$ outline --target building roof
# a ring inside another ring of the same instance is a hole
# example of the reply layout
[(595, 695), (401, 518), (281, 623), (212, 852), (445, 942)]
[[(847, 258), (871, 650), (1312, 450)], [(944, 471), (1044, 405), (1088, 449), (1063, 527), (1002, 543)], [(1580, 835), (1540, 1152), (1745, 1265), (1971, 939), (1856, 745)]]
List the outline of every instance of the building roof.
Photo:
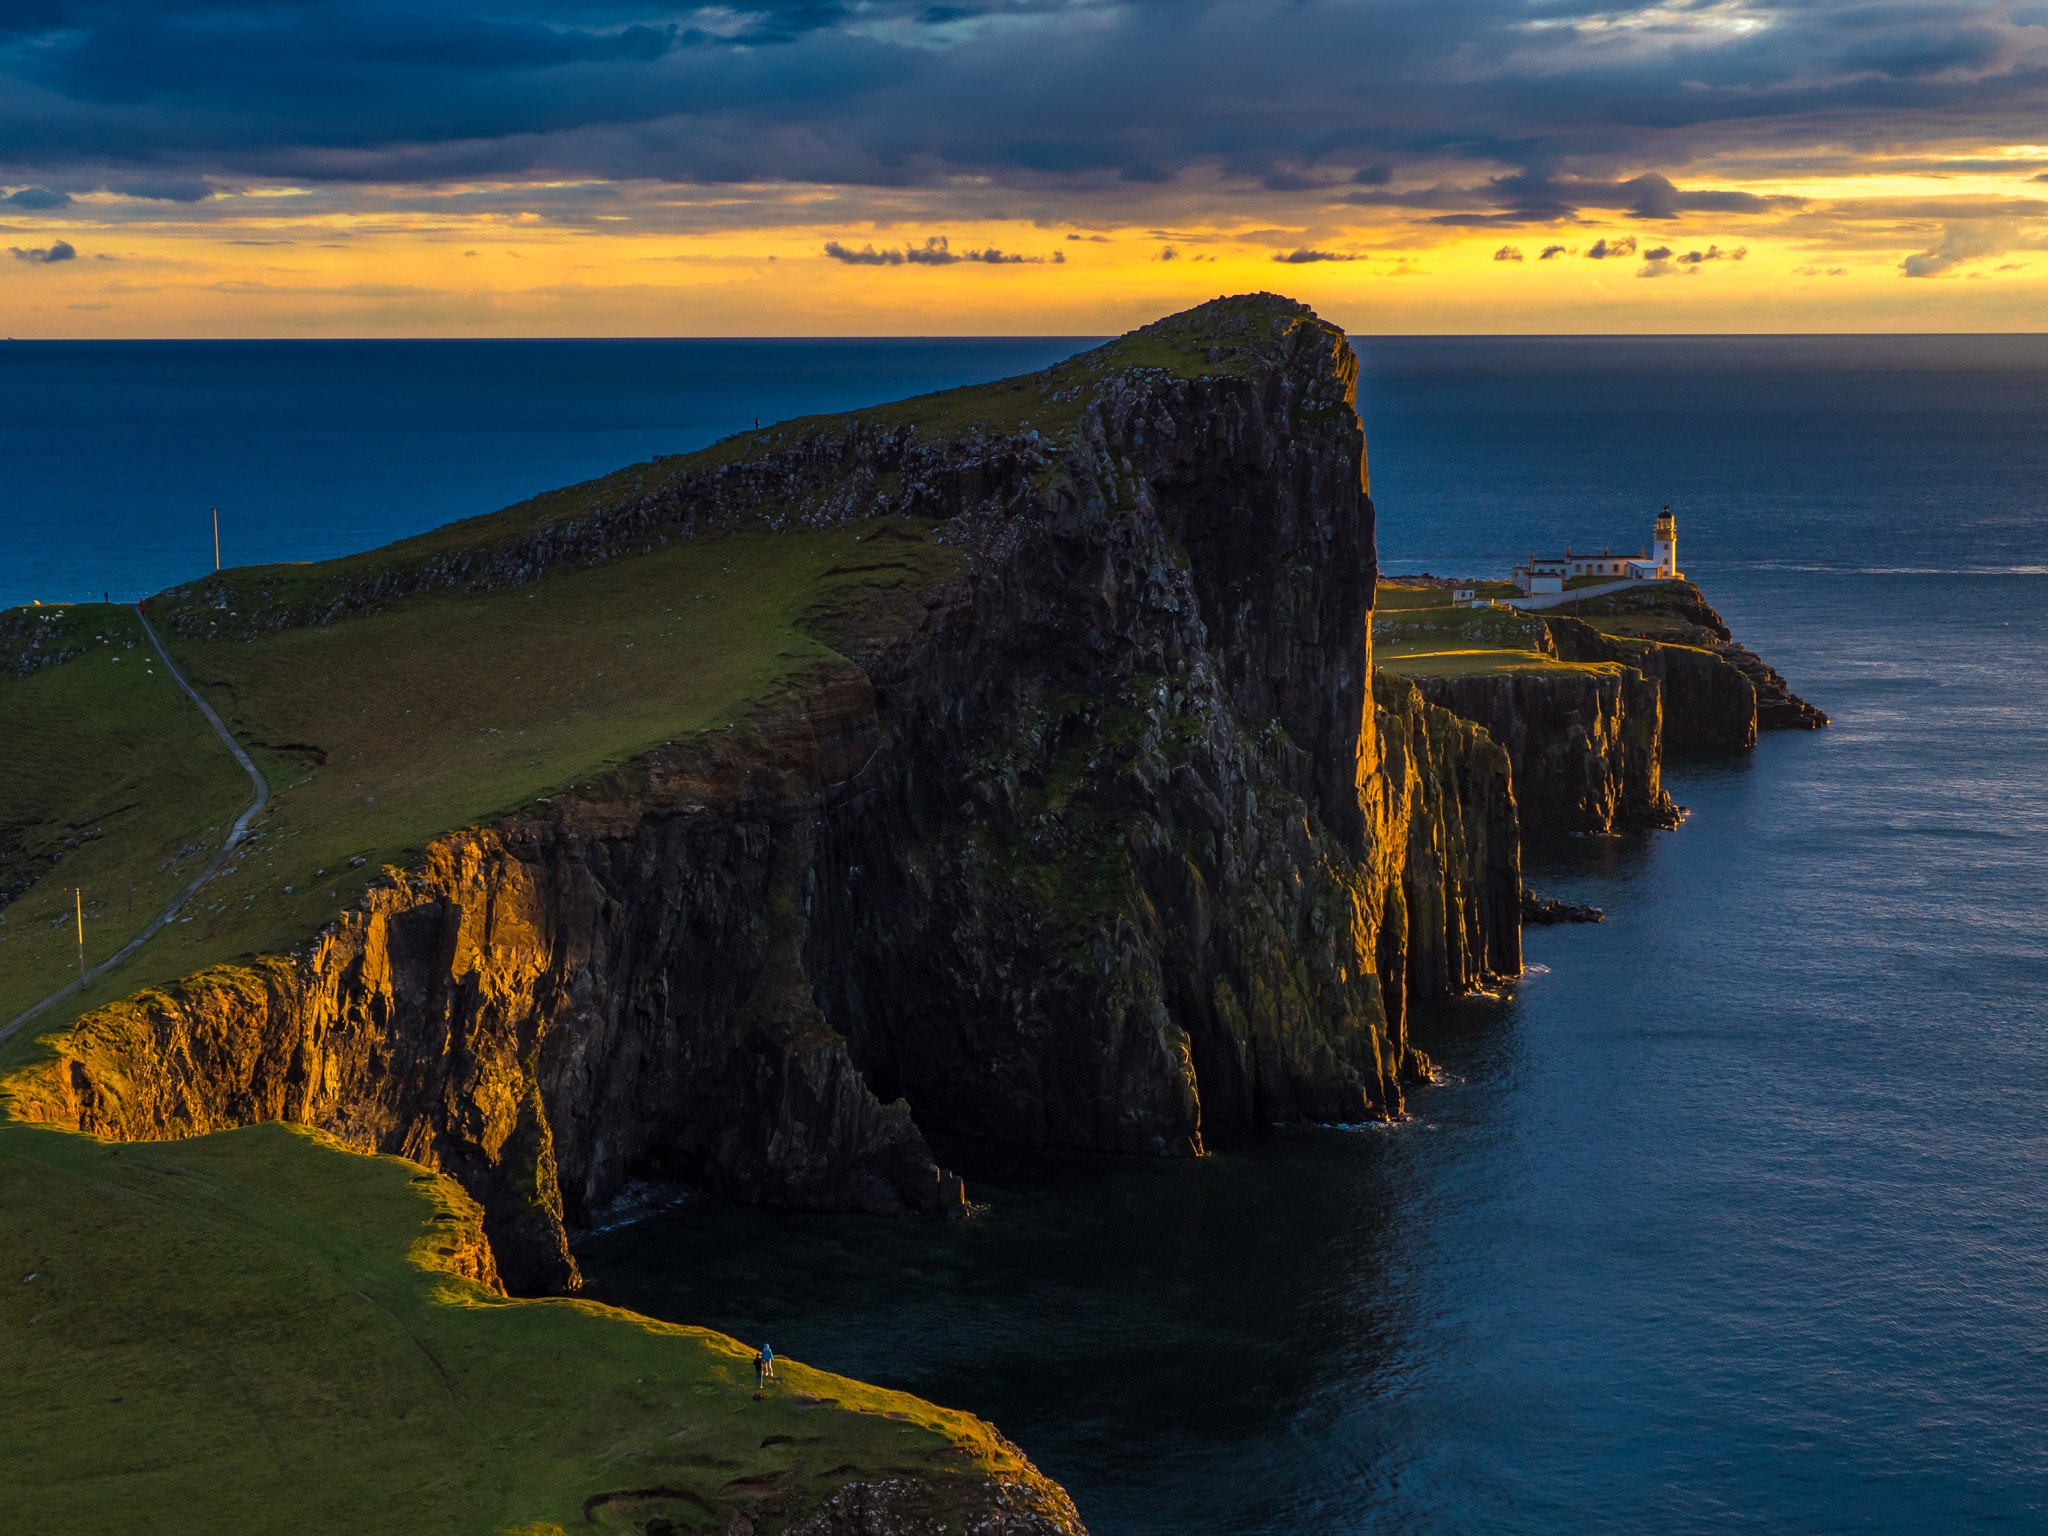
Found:
[(1613, 561), (1646, 561), (1654, 558), (1646, 551), (1630, 554), (1571, 554), (1563, 556), (1544, 557), (1530, 556), (1531, 565), (1553, 564), (1565, 564), (1575, 562), (1608, 560)]

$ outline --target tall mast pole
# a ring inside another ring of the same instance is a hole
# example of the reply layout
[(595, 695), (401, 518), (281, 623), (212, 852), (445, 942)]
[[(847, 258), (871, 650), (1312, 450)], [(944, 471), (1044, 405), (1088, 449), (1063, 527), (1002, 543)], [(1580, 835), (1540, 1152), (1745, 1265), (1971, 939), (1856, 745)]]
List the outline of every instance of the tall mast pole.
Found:
[(214, 549), (216, 560), (216, 571), (220, 571), (221, 565), (218, 519), (218, 510), (215, 506), (212, 511)]

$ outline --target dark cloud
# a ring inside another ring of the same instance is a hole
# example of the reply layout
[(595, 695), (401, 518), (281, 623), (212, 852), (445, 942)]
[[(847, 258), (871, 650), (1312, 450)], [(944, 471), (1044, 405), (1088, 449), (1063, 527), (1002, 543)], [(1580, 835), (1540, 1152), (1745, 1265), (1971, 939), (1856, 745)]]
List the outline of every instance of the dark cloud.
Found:
[(1563, 193), (1580, 205), (1604, 208), (1622, 207), (1640, 219), (1673, 219), (1686, 212), (1747, 213), (1798, 209), (1808, 200), (1788, 195), (1763, 196), (1739, 191), (1717, 190), (1682, 190), (1661, 174), (1649, 173), (1606, 187), (1591, 182), (1571, 181), (1561, 184)]
[(68, 193), (39, 186), (27, 186), (14, 191), (0, 201), (11, 206), (34, 211), (45, 211), (58, 209), (70, 205), (73, 200)]
[(1638, 276), (1654, 277), (1676, 272), (1693, 270), (1706, 263), (1720, 261), (1740, 262), (1746, 258), (1746, 248), (1740, 247), (1726, 251), (1712, 244), (1705, 251), (1693, 250), (1678, 254), (1672, 247), (1660, 245), (1643, 251), (1644, 265), (1639, 269)]
[(108, 189), (123, 196), (146, 200), (189, 204), (203, 201), (213, 195), (213, 190), (205, 181), (195, 178), (172, 178), (130, 180), (110, 183)]
[(823, 254), (833, 259), (849, 265), (903, 265), (906, 259), (903, 251), (891, 248), (877, 250), (869, 243), (856, 250), (848, 247), (837, 241), (828, 241), (823, 248)]
[[(947, 236), (928, 237), (922, 244), (877, 249), (870, 242), (855, 250), (838, 241), (827, 241), (822, 254), (844, 264), (871, 266), (942, 266), (960, 263), (979, 263), (991, 265), (1042, 264), (1047, 258), (1003, 251), (994, 247), (954, 251)], [(1065, 264), (1065, 253), (1056, 251), (1050, 259), (1053, 264)]]
[(1367, 259), (1367, 255), (1318, 250), (1304, 247), (1287, 253), (1275, 253), (1272, 259), (1277, 262), (1296, 265), (1332, 262), (1349, 262)]
[(1437, 216), (1424, 221), (1429, 224), (1454, 228), (1479, 228), (1520, 226), (1532, 223), (1551, 222), (1547, 219), (1533, 219), (1528, 215), (1513, 213), (1496, 214), (1461, 214)]
[(1404, 192), (1347, 194), (1343, 202), (1414, 207), (1457, 207), (1466, 211), (1432, 218), (1429, 223), (1480, 228), (1489, 224), (1543, 224), (1577, 219), (1581, 209), (1620, 210), (1645, 220), (1670, 220), (1687, 213), (1731, 213), (1792, 212), (1804, 207), (1808, 200), (1790, 195), (1760, 195), (1737, 191), (1682, 189), (1661, 174), (1647, 173), (1620, 182), (1531, 172), (1497, 177), (1472, 186), (1436, 186)]
[(1634, 254), (1637, 248), (1635, 237), (1622, 237), (1614, 240), (1600, 238), (1585, 252), (1586, 258), (1597, 260), (1628, 257)]
[(78, 256), (75, 248), (66, 241), (58, 240), (46, 248), (9, 247), (10, 253), (15, 259), (33, 264), (49, 264), (74, 260)]
[(1327, 178), (1317, 178), (1286, 171), (1270, 171), (1261, 177), (1261, 185), (1270, 191), (1294, 192), (1320, 189), (1330, 184)]
[(1552, 244), (1545, 247), (1538, 258), (1541, 261), (1549, 261), (1567, 254), (1567, 248), (1560, 244)]
[(1381, 207), (1414, 210), (1447, 209), (1468, 209), (1487, 200), (1489, 188), (1483, 187), (1432, 185), (1408, 189), (1347, 193), (1336, 200), (1340, 205), (1363, 207)]
[(1519, 263), (1524, 261), (1524, 254), (1519, 248), (1512, 245), (1504, 245), (1495, 252), (1492, 259), (1497, 262)]
[[(2048, 110), (2048, 44), (2039, 28), (1966, 0), (1828, 6), (1805, 0), (1745, 0), (1746, 31), (1728, 29), (1716, 9), (1633, 0), (1547, 4), (1534, 28), (1524, 0), (1364, 5), (1345, 0), (1001, 0), (936, 6), (917, 0), (754, 0), (743, 6), (652, 7), (625, 0), (261, 0), (6, 0), (0, 7), (0, 166), (16, 184), (106, 186), (127, 196), (197, 202), (215, 178), (403, 184), (628, 179), (715, 184), (796, 181), (890, 187), (976, 183), (1077, 190), (1168, 185), (1200, 172), (1297, 195), (1342, 182), (1359, 205), (1416, 211), (1464, 227), (1571, 221), (1590, 208), (1658, 222), (1693, 214), (1789, 211), (1797, 202), (1685, 185), (1686, 168), (1739, 149), (1784, 155), (2023, 141)], [(1403, 191), (1394, 167), (1460, 163), (1474, 172)]]

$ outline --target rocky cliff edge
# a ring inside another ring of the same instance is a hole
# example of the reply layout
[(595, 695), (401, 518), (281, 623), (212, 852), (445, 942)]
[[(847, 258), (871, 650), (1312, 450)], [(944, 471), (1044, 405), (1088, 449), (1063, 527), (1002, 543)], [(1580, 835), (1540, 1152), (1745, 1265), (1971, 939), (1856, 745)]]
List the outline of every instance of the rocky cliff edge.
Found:
[(206, 971), (95, 1012), (52, 1041), (53, 1058), (10, 1084), (13, 1112), (117, 1138), (182, 1137), (264, 1118), (294, 1121), (449, 1172), (479, 1201), (498, 1273), (518, 1292), (575, 1287), (566, 1229), (595, 1221), (631, 1179), (670, 1179), (770, 1205), (886, 1212), (957, 1209), (965, 1192), (930, 1156), (924, 1131), (1161, 1156), (1195, 1153), (1214, 1124), (1353, 1120), (1396, 1113), (1423, 1063), (1406, 1039), (1408, 1006), (1520, 971), (1517, 824), (1506, 755), (1482, 732), (1370, 668), (1375, 534), (1348, 344), (1301, 305), (1265, 294), (1201, 306), (1002, 392), (973, 392), (971, 421), (948, 395), (717, 447), (565, 521), (435, 542), (420, 559), (363, 557), (273, 598), (245, 588), (233, 606), (200, 587), (169, 618), (187, 631), (336, 623), (420, 591), (489, 590), (726, 526), (862, 523), (879, 542), (939, 540), (966, 553), (962, 572), (884, 611), (816, 616), (841, 659), (728, 734), (681, 743), (519, 814), (449, 832), (295, 953)]

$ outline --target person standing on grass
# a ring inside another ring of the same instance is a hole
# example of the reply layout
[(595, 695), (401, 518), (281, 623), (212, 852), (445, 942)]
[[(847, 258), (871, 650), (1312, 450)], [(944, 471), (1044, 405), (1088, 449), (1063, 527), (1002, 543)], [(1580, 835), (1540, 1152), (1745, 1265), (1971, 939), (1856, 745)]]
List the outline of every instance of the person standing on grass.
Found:
[(767, 1362), (765, 1354), (758, 1350), (754, 1362), (756, 1373), (757, 1399), (763, 1395), (763, 1388), (766, 1380)]
[(763, 1361), (765, 1369), (765, 1379), (771, 1381), (776, 1380), (775, 1369), (775, 1360), (771, 1344), (764, 1343), (762, 1350)]

